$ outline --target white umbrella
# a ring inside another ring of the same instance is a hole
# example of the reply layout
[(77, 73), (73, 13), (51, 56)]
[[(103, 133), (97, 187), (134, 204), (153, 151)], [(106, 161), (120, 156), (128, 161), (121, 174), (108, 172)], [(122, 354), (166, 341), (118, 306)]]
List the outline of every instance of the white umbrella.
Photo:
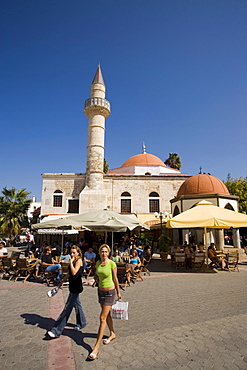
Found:
[(74, 228), (86, 228), (92, 231), (100, 231), (121, 232), (125, 232), (127, 229), (132, 230), (138, 227), (149, 229), (147, 225), (141, 223), (135, 215), (124, 215), (117, 213), (113, 211), (105, 210), (97, 211), (60, 218), (54, 220), (32, 225), (33, 229), (38, 229), (44, 227), (53, 227), (70, 226)]

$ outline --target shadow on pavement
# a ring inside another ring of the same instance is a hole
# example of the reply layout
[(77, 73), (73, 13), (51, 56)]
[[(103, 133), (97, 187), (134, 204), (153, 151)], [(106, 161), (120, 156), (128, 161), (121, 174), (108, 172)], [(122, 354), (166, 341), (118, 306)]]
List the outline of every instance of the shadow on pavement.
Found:
[(50, 330), (51, 327), (52, 329), (53, 324), (55, 321), (54, 319), (41, 316), (36, 314), (31, 314), (25, 313), (21, 315), (20, 315), (24, 320), (24, 324), (36, 326), (36, 324), (38, 328), (41, 328), (46, 330)]
[[(91, 353), (92, 349), (92, 347), (84, 341), (86, 337), (87, 338), (97, 338), (97, 334), (81, 332), (82, 331), (77, 331), (73, 330), (74, 325), (73, 325), (69, 323), (65, 326), (70, 327), (71, 327), (71, 329), (67, 328), (64, 329), (62, 335), (71, 338), (76, 344), (85, 348), (88, 352), (89, 353)], [(20, 315), (24, 320), (24, 324), (29, 325), (36, 326), (47, 331), (51, 329), (55, 321), (54, 319), (41, 316), (37, 314), (31, 314), (25, 313), (21, 315)], [(45, 335), (46, 336), (42, 339), (46, 341), (55, 340), (57, 339), (52, 339)], [(106, 338), (106, 336), (103, 337)]]

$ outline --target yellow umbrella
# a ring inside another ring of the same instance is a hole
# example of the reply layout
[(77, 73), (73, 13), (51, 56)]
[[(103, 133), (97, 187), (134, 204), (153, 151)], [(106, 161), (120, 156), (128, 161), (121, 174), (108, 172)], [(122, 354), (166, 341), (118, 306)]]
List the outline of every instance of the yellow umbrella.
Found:
[[(243, 227), (247, 227), (247, 215), (212, 205), (212, 203), (205, 201), (201, 201), (194, 207), (188, 210), (183, 212), (167, 221), (166, 227), (171, 228), (182, 228), (186, 229), (195, 228), (204, 228), (204, 245), (207, 246), (206, 234), (207, 236), (207, 228), (221, 229), (238, 228)], [(208, 256), (206, 252), (207, 265), (208, 263)]]
[(210, 228), (223, 229), (234, 228), (247, 227), (247, 215), (223, 208), (212, 205), (213, 204), (209, 202), (201, 201), (194, 207), (172, 218), (167, 222), (166, 227), (171, 228)]

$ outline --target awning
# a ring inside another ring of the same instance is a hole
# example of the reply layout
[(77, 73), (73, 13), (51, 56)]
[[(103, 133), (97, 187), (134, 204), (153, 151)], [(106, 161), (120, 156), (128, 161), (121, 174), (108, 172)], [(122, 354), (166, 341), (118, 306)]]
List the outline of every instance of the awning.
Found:
[(38, 229), (36, 232), (39, 234), (51, 234), (55, 235), (70, 234), (77, 234), (80, 232), (77, 230), (67, 230), (51, 229)]

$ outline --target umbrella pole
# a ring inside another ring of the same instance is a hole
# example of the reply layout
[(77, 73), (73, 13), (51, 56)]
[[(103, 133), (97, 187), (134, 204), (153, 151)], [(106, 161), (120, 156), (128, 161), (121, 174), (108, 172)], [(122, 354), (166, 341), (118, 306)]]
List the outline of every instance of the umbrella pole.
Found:
[(105, 231), (105, 245), (107, 242), (107, 231)]
[(204, 227), (204, 244), (206, 248), (206, 263), (208, 269), (208, 258), (207, 243), (207, 229), (208, 228)]
[(62, 243), (61, 248), (61, 252), (63, 255), (63, 251), (64, 239), (64, 229), (62, 229), (62, 241), (61, 245)]
[(112, 256), (113, 254), (113, 246), (114, 236), (114, 232), (112, 230), (112, 249), (111, 247), (112, 251)]

